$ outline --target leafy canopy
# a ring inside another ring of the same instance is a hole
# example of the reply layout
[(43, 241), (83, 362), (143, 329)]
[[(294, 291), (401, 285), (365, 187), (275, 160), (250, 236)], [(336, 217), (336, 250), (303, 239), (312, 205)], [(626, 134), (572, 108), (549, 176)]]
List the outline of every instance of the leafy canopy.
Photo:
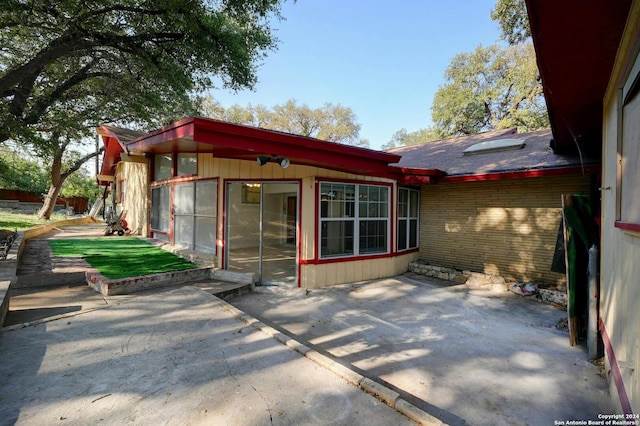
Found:
[(519, 131), (530, 131), (548, 127), (549, 123), (532, 43), (522, 43), (502, 48), (498, 45), (486, 47), (480, 46), (473, 52), (456, 55), (445, 72), (445, 84), (436, 92), (432, 108), (432, 118), (435, 126), (443, 137), (477, 133), (494, 129), (502, 129), (517, 127)]
[(305, 104), (299, 105), (295, 99), (290, 99), (285, 103), (268, 108), (262, 105), (242, 107), (238, 105), (234, 105), (226, 109), (209, 96), (203, 106), (203, 114), (209, 117), (234, 123), (247, 125), (315, 138), (344, 144), (360, 146), (369, 146), (369, 141), (359, 138), (360, 124), (356, 122), (356, 117), (352, 110), (339, 104), (325, 103), (322, 107), (313, 109)]
[(491, 19), (497, 22), (500, 26), (502, 33), (501, 38), (505, 40), (510, 44), (515, 44), (527, 41), (531, 35), (525, 0), (498, 0), (491, 12)]
[(44, 0), (4, 0), (0, 14), (0, 140), (17, 139), (45, 146), (54, 132), (58, 135), (55, 139), (76, 139), (93, 131), (92, 127), (101, 122), (137, 123), (142, 126), (154, 127), (195, 111), (192, 94), (214, 85), (214, 77), (225, 87), (235, 89), (252, 87), (256, 81), (256, 68), (267, 51), (274, 48), (276, 40), (271, 33), (269, 17), (278, 16), (282, 0), (63, 0), (55, 2)]

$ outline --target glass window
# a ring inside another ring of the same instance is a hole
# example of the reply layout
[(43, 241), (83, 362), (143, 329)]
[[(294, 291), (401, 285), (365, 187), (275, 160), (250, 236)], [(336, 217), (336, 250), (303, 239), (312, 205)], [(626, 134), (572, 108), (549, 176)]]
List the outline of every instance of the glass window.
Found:
[(217, 195), (217, 180), (205, 180), (178, 184), (175, 185), (174, 202), (175, 217), (174, 222), (174, 243), (186, 248), (215, 254), (216, 244), (216, 217)]
[(157, 181), (172, 178), (172, 154), (160, 154), (154, 156), (154, 180)]
[(388, 252), (389, 216), (389, 190), (388, 186), (372, 185), (362, 185), (339, 183), (320, 183), (320, 258), (362, 255)]
[(192, 175), (197, 175), (197, 153), (177, 153), (177, 176)]
[(418, 248), (419, 216), (418, 218), (419, 206), (419, 191), (415, 189), (405, 188), (399, 188), (398, 193), (397, 246), (398, 251)]
[(169, 233), (170, 223), (170, 186), (169, 185), (153, 188), (151, 192), (152, 204), (151, 226), (152, 230)]

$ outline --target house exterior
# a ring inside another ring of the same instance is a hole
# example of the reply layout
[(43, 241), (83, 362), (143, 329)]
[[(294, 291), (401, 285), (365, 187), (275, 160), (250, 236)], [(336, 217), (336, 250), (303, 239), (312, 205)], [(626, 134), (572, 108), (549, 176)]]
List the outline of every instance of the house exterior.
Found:
[[(600, 169), (599, 160), (583, 158), (573, 155), (557, 155), (551, 148), (552, 135), (550, 130), (518, 134), (514, 128), (426, 143), (394, 149), (389, 152), (403, 156), (397, 166), (411, 169), (423, 167), (440, 169), (447, 174), (437, 178), (437, 184), (421, 185), (419, 258), (429, 264), (499, 276), (511, 281), (526, 282), (532, 281), (545, 286), (564, 286), (567, 277), (561, 272), (553, 272), (551, 266), (554, 258), (560, 223), (562, 219), (562, 194), (590, 195), (597, 186)], [(491, 146), (492, 141), (513, 141), (513, 146)], [(482, 148), (473, 152), (474, 147)]]
[[(550, 147), (551, 131), (517, 134), (515, 129), (495, 131), (382, 152), (213, 120), (191, 117), (146, 135), (107, 126), (99, 127), (106, 151), (100, 178), (102, 184), (111, 184), (113, 198), (132, 232), (190, 250), (214, 266), (228, 270), (255, 273), (258, 282), (287, 284), (311, 288), (393, 276), (407, 271), (409, 263), (419, 258), (431, 264), (499, 276), (518, 281), (534, 281), (551, 286), (564, 284), (565, 274), (551, 271), (561, 215), (561, 194), (591, 193), (600, 165), (589, 160), (554, 154)], [(465, 152), (489, 144), (516, 141), (517, 147), (492, 147), (473, 153)]]
[(552, 2), (540, 0), (526, 0), (536, 52), (557, 147), (566, 152), (578, 146), (584, 152), (598, 153), (602, 156), (600, 265), (599, 310), (598, 320), (613, 399), (633, 423), (640, 409), (640, 241), (640, 0), (586, 2), (575, 0)]
[[(115, 201), (133, 232), (208, 255), (210, 265), (239, 272), (253, 272), (261, 283), (282, 283), (310, 288), (391, 276), (407, 271), (408, 263), (418, 256), (418, 217), (419, 189), (402, 184), (400, 170), (389, 167), (401, 159), (398, 155), (207, 119), (191, 117), (143, 136), (106, 125), (97, 129), (105, 145), (105, 155), (99, 181), (111, 186)], [(436, 170), (421, 170), (421, 179), (426, 181), (442, 173)]]

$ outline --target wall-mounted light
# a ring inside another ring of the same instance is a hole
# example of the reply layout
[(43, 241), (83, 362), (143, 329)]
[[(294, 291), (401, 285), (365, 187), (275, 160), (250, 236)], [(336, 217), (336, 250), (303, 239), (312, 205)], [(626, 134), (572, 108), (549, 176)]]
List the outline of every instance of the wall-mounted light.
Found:
[(277, 159), (277, 161), (281, 167), (281, 168), (285, 169), (289, 166), (290, 162), (290, 160), (284, 157), (280, 157), (282, 158)]
[(271, 158), (270, 157), (262, 156), (258, 156), (257, 159), (258, 164), (261, 166), (265, 165), (265, 164), (271, 160)]
[(257, 161), (260, 166), (263, 166), (269, 162), (275, 162), (279, 164), (283, 169), (287, 168), (290, 164), (290, 160), (288, 158), (284, 157), (279, 157), (275, 154), (270, 157), (266, 156), (259, 156), (257, 157)]

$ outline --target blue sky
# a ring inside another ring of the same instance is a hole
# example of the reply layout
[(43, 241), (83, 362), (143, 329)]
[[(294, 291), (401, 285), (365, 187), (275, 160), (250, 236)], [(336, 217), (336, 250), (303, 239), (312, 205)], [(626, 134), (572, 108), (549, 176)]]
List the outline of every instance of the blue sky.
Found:
[(243, 106), (260, 104), (269, 107), (294, 99), (315, 109), (329, 102), (351, 108), (361, 126), (360, 137), (369, 139), (371, 149), (379, 149), (398, 130), (405, 128), (410, 132), (427, 127), (431, 121), (430, 109), (434, 94), (444, 82), (444, 71), (456, 54), (473, 50), (480, 44), (489, 45), (497, 42), (500, 35), (498, 25), (489, 16), (496, 0), (402, 0), (398, 1), (364, 0), (300, 0), (284, 4), (282, 15), (287, 20), (273, 22), (274, 32), (280, 41), (277, 51), (270, 52), (258, 70), (258, 83), (253, 91), (247, 90), (235, 93), (228, 90), (215, 90), (210, 93), (226, 108), (234, 104)]

